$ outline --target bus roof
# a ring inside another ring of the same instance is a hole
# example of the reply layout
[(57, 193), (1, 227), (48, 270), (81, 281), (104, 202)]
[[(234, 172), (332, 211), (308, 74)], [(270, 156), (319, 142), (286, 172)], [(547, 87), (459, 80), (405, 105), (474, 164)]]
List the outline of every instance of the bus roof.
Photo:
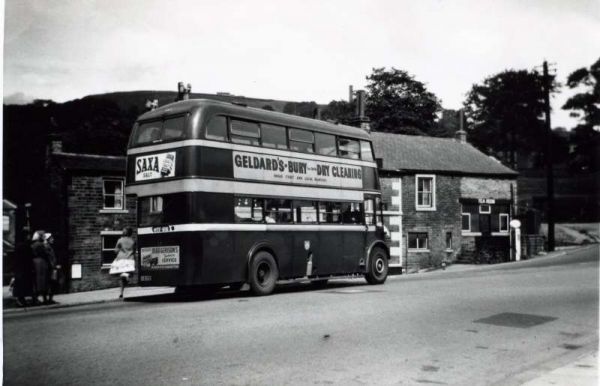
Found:
[(143, 121), (159, 119), (171, 115), (202, 112), (205, 115), (209, 116), (221, 114), (233, 117), (280, 125), (296, 128), (307, 129), (341, 136), (345, 136), (359, 139), (370, 140), (369, 134), (363, 129), (355, 127), (302, 117), (283, 113), (265, 110), (232, 103), (203, 99), (191, 99), (189, 100), (174, 102), (145, 113), (138, 118), (138, 121)]

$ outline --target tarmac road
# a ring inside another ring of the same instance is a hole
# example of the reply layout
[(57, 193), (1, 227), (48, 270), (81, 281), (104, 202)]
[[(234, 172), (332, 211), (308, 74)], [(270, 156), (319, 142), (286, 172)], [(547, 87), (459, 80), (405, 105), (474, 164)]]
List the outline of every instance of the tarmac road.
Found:
[(270, 297), (251, 297), (246, 292), (225, 293), (209, 298), (183, 298), (170, 295), (143, 298), (133, 301), (4, 315), (4, 381), (6, 385), (72, 384), (141, 385), (292, 384), (381, 384), (518, 385), (598, 349), (598, 245), (567, 255), (525, 262), (482, 267), (460, 272), (441, 272), (393, 277), (383, 286), (370, 286), (356, 280), (337, 280), (322, 290), (312, 290), (306, 285), (286, 285)]

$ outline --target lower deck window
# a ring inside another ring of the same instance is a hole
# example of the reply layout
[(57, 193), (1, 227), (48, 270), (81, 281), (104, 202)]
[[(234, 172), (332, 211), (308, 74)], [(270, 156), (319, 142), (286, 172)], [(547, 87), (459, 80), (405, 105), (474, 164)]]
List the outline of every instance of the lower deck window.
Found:
[(499, 216), (499, 231), (502, 232), (508, 232), (509, 230), (509, 215), (504, 213), (501, 213)]
[(447, 250), (451, 250), (452, 248), (452, 232), (446, 232), (446, 236), (445, 238), (446, 244), (446, 248)]
[(241, 197), (235, 199), (235, 208), (234, 210), (236, 223), (254, 223), (263, 221), (263, 213), (262, 200), (253, 198)]
[(428, 234), (424, 232), (409, 232), (408, 235), (408, 248), (416, 250), (428, 250)]
[(110, 265), (114, 260), (116, 256), (115, 248), (118, 240), (121, 236), (121, 232), (118, 231), (114, 232), (109, 231), (101, 233), (101, 253), (102, 265)]
[(292, 223), (293, 221), (291, 205), (291, 200), (279, 199), (265, 199), (265, 221), (268, 223)]
[(319, 202), (319, 223), (341, 223), (341, 203), (329, 202)]

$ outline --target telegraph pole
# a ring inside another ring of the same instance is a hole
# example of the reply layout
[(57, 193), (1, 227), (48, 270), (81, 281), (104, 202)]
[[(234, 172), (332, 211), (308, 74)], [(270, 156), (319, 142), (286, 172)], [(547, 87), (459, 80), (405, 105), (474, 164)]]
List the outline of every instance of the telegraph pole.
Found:
[(552, 136), (550, 112), (550, 100), (551, 78), (548, 72), (548, 65), (547, 61), (543, 61), (544, 103), (545, 115), (546, 137), (546, 152), (545, 156), (547, 180), (547, 212), (548, 234), (548, 251), (554, 251), (555, 247), (555, 232), (554, 215), (554, 187), (553, 178), (552, 155)]

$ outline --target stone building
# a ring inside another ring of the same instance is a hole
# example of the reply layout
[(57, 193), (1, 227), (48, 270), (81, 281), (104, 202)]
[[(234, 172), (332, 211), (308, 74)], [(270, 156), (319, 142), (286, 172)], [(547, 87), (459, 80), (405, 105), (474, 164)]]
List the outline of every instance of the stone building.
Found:
[(390, 236), (391, 266), (393, 270), (407, 270), (408, 272), (422, 268), (439, 266), (446, 262), (453, 262), (459, 260), (471, 262), (489, 262), (506, 261), (510, 259), (510, 237), (509, 226), (516, 197), (516, 181), (517, 173), (482, 153), (466, 142), (464, 132), (456, 139), (413, 136), (373, 132), (372, 136), (375, 154), (377, 158), (385, 208), (384, 212)]
[(61, 141), (54, 138), (49, 149), (46, 168), (49, 187), (47, 205), (53, 205), (56, 221), (52, 229), (48, 229), (58, 237), (55, 248), (59, 264), (63, 267), (61, 289), (67, 292), (73, 292), (113, 287), (118, 285), (118, 279), (108, 274), (109, 265), (115, 257), (114, 247), (125, 226), (136, 228), (136, 200), (126, 198), (124, 194), (125, 168), (125, 157), (62, 152)]

